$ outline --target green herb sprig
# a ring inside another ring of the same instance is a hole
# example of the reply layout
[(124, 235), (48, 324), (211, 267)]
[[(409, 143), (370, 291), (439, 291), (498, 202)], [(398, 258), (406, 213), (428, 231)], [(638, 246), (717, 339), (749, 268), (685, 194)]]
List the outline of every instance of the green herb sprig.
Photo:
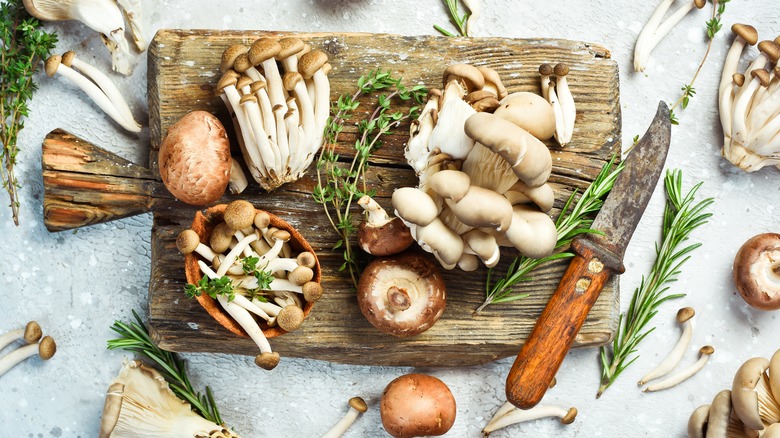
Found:
[(257, 265), (260, 261), (260, 258), (252, 256), (241, 259), (242, 268), (245, 274), (252, 275), (256, 278), (258, 285), (255, 289), (249, 290), (247, 292), (247, 298), (251, 300), (256, 298), (266, 302), (266, 298), (261, 295), (270, 289), (270, 285), (274, 278), (273, 274), (269, 271), (264, 270), (265, 266), (261, 267)]
[(206, 386), (204, 395), (195, 391), (187, 375), (186, 364), (177, 354), (161, 349), (153, 342), (145, 325), (134, 309), (132, 310), (135, 321), (128, 324), (120, 321), (115, 321), (111, 329), (119, 335), (118, 339), (108, 340), (108, 350), (114, 350), (121, 349), (142, 356), (155, 363), (176, 396), (190, 404), (195, 412), (213, 423), (224, 425), (210, 388)]
[(577, 202), (574, 202), (577, 192), (572, 193), (564, 205), (558, 218), (555, 222), (555, 227), (558, 231), (558, 240), (555, 246), (556, 252), (546, 257), (535, 259), (524, 256), (516, 257), (503, 276), (493, 283), (492, 279), (494, 269), (488, 270), (488, 277), (485, 286), (485, 300), (474, 313), (479, 313), (491, 304), (502, 303), (519, 300), (527, 297), (528, 293), (516, 293), (512, 288), (519, 283), (533, 280), (528, 274), (540, 266), (551, 261), (571, 258), (575, 255), (570, 252), (559, 252), (564, 248), (568, 247), (574, 237), (581, 234), (598, 232), (590, 228), (595, 214), (600, 208), (623, 168), (623, 163), (615, 165), (615, 158), (604, 164), (599, 173)]
[(712, 214), (705, 211), (714, 201), (711, 197), (696, 203), (695, 196), (702, 183), (696, 184), (687, 194), (683, 195), (682, 182), (682, 172), (678, 170), (667, 171), (664, 183), (667, 199), (663, 219), (661, 247), (656, 246), (656, 259), (648, 276), (644, 277), (634, 292), (627, 312), (620, 315), (618, 330), (611, 347), (602, 347), (600, 353), (602, 368), (601, 384), (597, 394), (597, 399), (612, 385), (622, 372), (639, 357), (636, 353), (638, 344), (652, 332), (654, 328), (646, 328), (656, 314), (660, 305), (667, 301), (685, 296), (685, 294), (668, 294), (669, 284), (677, 280), (682, 265), (690, 259), (690, 253), (702, 244), (696, 243), (682, 246), (694, 230), (708, 221)]
[(690, 83), (686, 84), (681, 87), (682, 94), (674, 104), (670, 108), (670, 120), (672, 124), (679, 125), (679, 121), (676, 115), (675, 111), (678, 107), (683, 110), (687, 108), (691, 98), (697, 93), (693, 86), (706, 61), (711, 50), (715, 35), (722, 29), (721, 17), (725, 11), (726, 5), (730, 0), (713, 0), (713, 6), (711, 18), (706, 23), (706, 30), (709, 41), (704, 55)]
[(458, 35), (454, 34), (451, 32), (438, 25), (432, 27), (445, 36), (454, 37), (458, 36), (469, 37), (466, 27), (466, 23), (471, 13), (465, 12), (461, 14), (458, 0), (444, 0), (444, 2), (447, 7), (450, 17), (451, 22), (456, 28)]
[(211, 279), (204, 275), (199, 282), (195, 284), (187, 284), (185, 287), (185, 293), (189, 299), (200, 296), (204, 293), (213, 299), (217, 299), (218, 296), (226, 296), (229, 302), (235, 298), (235, 290), (231, 279), (227, 276), (223, 276), (217, 279)]
[[(360, 77), (357, 84), (358, 88), (353, 94), (342, 94), (332, 106), (331, 115), (327, 123), (325, 134), (326, 142), (321, 151), (317, 163), (317, 185), (313, 191), (314, 200), (323, 205), (325, 213), (331, 225), (339, 233), (339, 238), (333, 249), (342, 249), (343, 262), (338, 271), (347, 270), (356, 288), (360, 267), (352, 247), (351, 239), (356, 231), (351, 210), (354, 200), (366, 195), (373, 196), (373, 192), (367, 189), (364, 175), (369, 166), (368, 159), (382, 144), (382, 137), (407, 120), (417, 118), (419, 111), (419, 105), (425, 101), (427, 90), (424, 86), (418, 85), (408, 88), (402, 84), (402, 78), (394, 78), (388, 71), (374, 70), (368, 74)], [(343, 130), (345, 122), (360, 105), (359, 98), (381, 92), (378, 96), (375, 108), (366, 119), (361, 120), (358, 124), (358, 137), (354, 145), (354, 156), (344, 162), (335, 150), (339, 135)], [(410, 103), (413, 105), (405, 109), (391, 109), (391, 105), (394, 101), (404, 103)]]
[(0, 93), (0, 115), (2, 122), (0, 129), (0, 136), (3, 146), (0, 156), (2, 163), (0, 170), (2, 184), (9, 196), (14, 224), (19, 225), (19, 210), (20, 204), (18, 192), (20, 185), (15, 175), (15, 166), (19, 148), (17, 143), (18, 135), (24, 126), (23, 118), (28, 116), (28, 103), (37, 87), (33, 78), (41, 60), (46, 58), (57, 42), (56, 34), (43, 31), (38, 20), (29, 16), (22, 4), (22, 0), (11, 0), (0, 5)]

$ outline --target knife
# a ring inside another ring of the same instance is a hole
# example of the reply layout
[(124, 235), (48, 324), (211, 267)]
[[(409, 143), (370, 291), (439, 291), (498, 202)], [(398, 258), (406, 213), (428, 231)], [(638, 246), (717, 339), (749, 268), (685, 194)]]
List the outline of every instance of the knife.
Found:
[(671, 132), (669, 109), (665, 103), (661, 102), (652, 123), (643, 137), (633, 148), (625, 161), (625, 165), (591, 227), (604, 234), (592, 233), (578, 236), (572, 241), (571, 249), (575, 254), (557, 289), (544, 309), (528, 339), (519, 353), (509, 373), (506, 384), (507, 401), (522, 409), (530, 409), (541, 400), (555, 375), (604, 285), (613, 273), (620, 274), (624, 272), (623, 259), (626, 248), (645, 209), (661, 174), (668, 151)]

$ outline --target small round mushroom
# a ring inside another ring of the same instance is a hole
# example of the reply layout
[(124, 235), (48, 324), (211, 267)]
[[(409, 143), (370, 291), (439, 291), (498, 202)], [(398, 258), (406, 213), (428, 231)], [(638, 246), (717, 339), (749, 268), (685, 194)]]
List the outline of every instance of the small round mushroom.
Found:
[(56, 354), (56, 344), (50, 336), (44, 336), (40, 343), (34, 343), (26, 345), (12, 351), (4, 356), (0, 357), (0, 376), (4, 375), (6, 372), (19, 363), (32, 356), (39, 355), (42, 360), (48, 360)]
[(762, 310), (775, 310), (780, 309), (780, 234), (772, 233), (764, 233), (753, 237), (743, 244), (735, 258), (733, 268), (733, 277), (737, 288), (741, 296), (749, 305)]
[(321, 284), (316, 282), (310, 281), (305, 284), (301, 287), (304, 298), (307, 302), (316, 302), (322, 297), (323, 291)]
[(2, 335), (0, 335), (0, 350), (4, 349), (5, 347), (18, 340), (21, 339), (27, 344), (37, 343), (41, 339), (42, 333), (40, 325), (35, 321), (29, 321), (24, 328), (9, 331)]
[(368, 407), (364, 399), (360, 397), (353, 397), (348, 401), (349, 409), (346, 415), (330, 429), (327, 433), (322, 436), (322, 438), (340, 438), (346, 431), (357, 419), (360, 415), (368, 410)]
[(407, 374), (397, 378), (388, 384), (383, 393), (380, 404), (380, 412), (383, 426), (388, 433), (396, 438), (407, 438), (427, 436), (438, 436), (447, 433), (454, 423), (457, 412), (455, 399), (447, 385), (438, 378), (422, 374)]
[(160, 175), (167, 189), (178, 199), (189, 204), (200, 206), (209, 204), (219, 199), (225, 191), (231, 178), (231, 164), (230, 147), (227, 134), (219, 119), (206, 111), (194, 111), (187, 114), (170, 127), (160, 146), (158, 158)]
[(276, 321), (279, 327), (288, 332), (296, 331), (302, 324), (305, 318), (303, 310), (296, 305), (289, 305), (282, 308), (282, 309), (277, 316)]
[(254, 223), (254, 218), (256, 214), (256, 210), (252, 204), (245, 200), (235, 200), (228, 204), (225, 209), (223, 215), (223, 219), (228, 226), (233, 230), (241, 230), (251, 227)]
[(177, 238), (176, 245), (179, 252), (186, 255), (195, 252), (202, 256), (205, 260), (213, 261), (218, 255), (210, 248), (200, 242), (200, 239), (196, 232), (190, 229), (188, 229), (181, 232)]
[(358, 200), (358, 204), (368, 213), (366, 218), (362, 221), (358, 228), (358, 243), (365, 252), (377, 256), (387, 256), (400, 253), (408, 248), (414, 241), (408, 227), (397, 217), (391, 218), (383, 208), (370, 196), (365, 195)]
[(361, 312), (372, 325), (384, 333), (399, 337), (413, 336), (428, 330), (442, 315), (446, 302), (446, 290), (445, 285), (437, 266), (421, 254), (403, 254), (398, 256), (374, 259), (364, 270), (359, 281), (357, 299)]

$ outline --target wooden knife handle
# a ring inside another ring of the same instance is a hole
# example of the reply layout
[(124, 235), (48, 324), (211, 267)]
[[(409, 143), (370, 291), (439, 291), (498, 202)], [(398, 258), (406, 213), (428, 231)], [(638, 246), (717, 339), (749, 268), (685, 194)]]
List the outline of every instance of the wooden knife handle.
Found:
[(528, 339), (519, 353), (509, 373), (506, 384), (506, 393), (508, 401), (522, 409), (530, 409), (541, 400), (553, 379), (592, 307), (612, 272), (596, 255), (593, 246), (587, 245), (577, 245), (574, 249), (578, 253), (571, 262), (560, 283), (538, 320)]

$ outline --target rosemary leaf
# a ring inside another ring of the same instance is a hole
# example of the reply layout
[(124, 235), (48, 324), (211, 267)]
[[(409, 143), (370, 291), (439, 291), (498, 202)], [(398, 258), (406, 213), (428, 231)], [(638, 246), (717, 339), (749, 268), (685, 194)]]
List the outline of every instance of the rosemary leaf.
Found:
[(683, 195), (682, 182), (682, 171), (672, 170), (667, 172), (664, 182), (667, 198), (663, 221), (661, 246), (656, 248), (656, 259), (647, 277), (643, 277), (633, 295), (627, 312), (620, 316), (617, 333), (610, 347), (602, 347), (600, 354), (602, 366), (601, 384), (597, 394), (597, 398), (612, 385), (622, 372), (637, 359), (636, 348), (655, 328), (647, 328), (663, 302), (685, 296), (682, 294), (668, 294), (669, 284), (677, 280), (683, 264), (691, 258), (690, 253), (702, 244), (684, 244), (695, 229), (706, 223), (712, 214), (705, 211), (714, 201), (711, 197), (696, 203), (695, 196), (702, 183), (696, 184), (687, 194)]
[(459, 5), (459, 0), (444, 0), (445, 6), (447, 7), (451, 22), (456, 27), (457, 35), (451, 32), (438, 25), (433, 26), (435, 30), (439, 31), (442, 35), (450, 37), (462, 36), (467, 37), (469, 36), (466, 30), (466, 23), (471, 13), (465, 12), (461, 15)]
[(561, 211), (556, 223), (558, 238), (556, 245), (556, 252), (544, 258), (534, 259), (525, 256), (517, 257), (510, 265), (504, 276), (493, 283), (492, 278), (495, 269), (489, 269), (486, 285), (486, 299), (474, 313), (479, 313), (491, 304), (509, 302), (524, 298), (527, 294), (514, 293), (513, 288), (517, 283), (533, 280), (529, 275), (531, 271), (544, 264), (556, 260), (571, 258), (574, 254), (567, 252), (561, 252), (564, 248), (568, 247), (574, 237), (581, 234), (598, 232), (590, 229), (594, 216), (600, 209), (604, 200), (612, 188), (617, 177), (624, 166), (623, 163), (615, 165), (614, 158), (605, 164), (592, 183), (575, 203), (576, 191), (570, 196)]
[(111, 329), (121, 337), (108, 341), (108, 350), (120, 349), (143, 356), (156, 364), (158, 369), (165, 378), (174, 394), (181, 399), (187, 401), (192, 406), (193, 411), (210, 421), (220, 425), (224, 425), (209, 387), (207, 386), (205, 395), (196, 392), (192, 386), (187, 375), (185, 363), (177, 354), (161, 349), (153, 342), (145, 325), (136, 312), (132, 310), (135, 321), (128, 324), (120, 321), (115, 321)]

